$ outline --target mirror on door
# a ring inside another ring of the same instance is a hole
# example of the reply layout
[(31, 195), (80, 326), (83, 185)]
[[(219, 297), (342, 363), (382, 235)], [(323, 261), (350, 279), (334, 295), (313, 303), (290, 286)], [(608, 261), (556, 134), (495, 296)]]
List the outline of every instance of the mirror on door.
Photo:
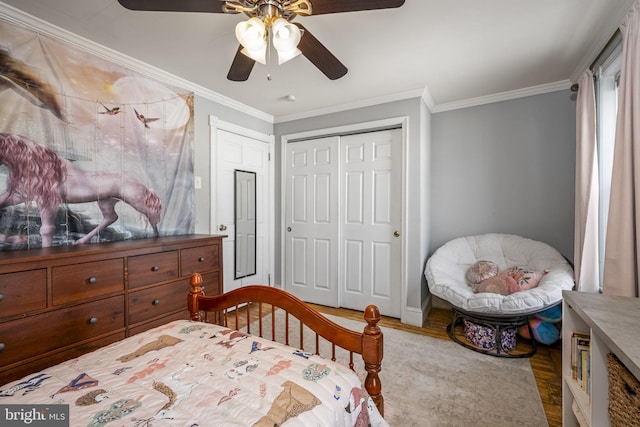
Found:
[(242, 170), (234, 170), (235, 186), (234, 190), (235, 208), (235, 279), (238, 279), (256, 274), (256, 173)]

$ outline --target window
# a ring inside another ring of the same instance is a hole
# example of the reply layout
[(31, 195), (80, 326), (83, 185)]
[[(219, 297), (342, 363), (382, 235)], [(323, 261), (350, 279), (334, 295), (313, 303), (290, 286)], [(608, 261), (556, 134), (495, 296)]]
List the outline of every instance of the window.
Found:
[(599, 175), (599, 241), (600, 291), (602, 291), (604, 264), (605, 243), (609, 205), (615, 136), (616, 120), (618, 100), (618, 91), (622, 59), (621, 52), (622, 46), (618, 42), (616, 46), (597, 69), (595, 76), (595, 82), (597, 117), (597, 132)]

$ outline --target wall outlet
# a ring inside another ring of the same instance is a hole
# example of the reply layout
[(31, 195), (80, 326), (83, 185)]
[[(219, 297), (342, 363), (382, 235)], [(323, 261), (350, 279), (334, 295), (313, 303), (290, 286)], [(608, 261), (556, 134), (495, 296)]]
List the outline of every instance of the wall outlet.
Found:
[(201, 189), (202, 187), (202, 180), (200, 176), (195, 176), (194, 179), (194, 183), (195, 189)]

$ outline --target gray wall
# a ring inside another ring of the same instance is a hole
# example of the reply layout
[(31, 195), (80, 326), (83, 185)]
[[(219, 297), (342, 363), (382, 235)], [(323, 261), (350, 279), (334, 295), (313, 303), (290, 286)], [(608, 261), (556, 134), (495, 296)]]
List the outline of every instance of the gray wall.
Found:
[(452, 238), (489, 232), (512, 233), (547, 242), (571, 260), (573, 259), (575, 158), (575, 100), (568, 90), (436, 114), (432, 115), (432, 154), (430, 167), (431, 189), (431, 252)]
[(414, 319), (428, 302), (428, 293), (423, 274), (425, 262), (434, 250), (454, 237), (492, 232), (514, 233), (549, 243), (572, 261), (573, 252), (574, 179), (575, 173), (575, 101), (568, 90), (434, 114), (430, 113), (420, 98), (412, 99), (293, 121), (273, 124), (197, 96), (195, 100), (195, 174), (202, 177), (203, 187), (196, 191), (196, 233), (218, 233), (209, 227), (211, 212), (209, 115), (267, 134), (275, 133), (275, 266), (275, 283), (280, 284), (281, 246), (281, 136), (308, 131), (404, 116), (408, 117), (407, 169), (408, 201), (406, 216), (409, 230), (406, 303), (410, 318)]

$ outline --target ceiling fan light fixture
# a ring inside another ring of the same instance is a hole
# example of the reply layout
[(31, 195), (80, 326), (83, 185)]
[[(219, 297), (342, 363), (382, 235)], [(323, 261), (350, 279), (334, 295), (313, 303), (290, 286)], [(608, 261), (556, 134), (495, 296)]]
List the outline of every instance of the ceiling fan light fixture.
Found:
[(301, 53), (297, 46), (301, 38), (301, 33), (298, 27), (282, 18), (278, 18), (271, 24), (273, 46), (278, 53), (278, 63), (281, 64), (293, 59)]
[(266, 64), (266, 45), (265, 48), (252, 50), (245, 48), (242, 49), (241, 52), (243, 54), (257, 62), (258, 62), (262, 64)]
[(256, 61), (266, 65), (266, 57), (271, 58), (271, 42), (277, 51), (280, 64), (302, 54), (329, 79), (335, 80), (344, 76), (349, 70), (324, 45), (300, 24), (293, 25), (289, 23), (297, 17), (361, 11), (397, 8), (404, 4), (406, 0), (182, 0), (117, 0), (126, 9), (140, 11), (197, 12), (233, 14), (243, 13), (251, 19), (236, 26), (236, 36), (241, 46), (237, 49), (227, 78), (232, 81), (247, 81)]
[(266, 29), (264, 24), (259, 18), (255, 17), (246, 21), (238, 23), (235, 30), (236, 36), (239, 42), (243, 47), (241, 52), (252, 59), (263, 64), (266, 64), (266, 52), (267, 48), (266, 33)]

